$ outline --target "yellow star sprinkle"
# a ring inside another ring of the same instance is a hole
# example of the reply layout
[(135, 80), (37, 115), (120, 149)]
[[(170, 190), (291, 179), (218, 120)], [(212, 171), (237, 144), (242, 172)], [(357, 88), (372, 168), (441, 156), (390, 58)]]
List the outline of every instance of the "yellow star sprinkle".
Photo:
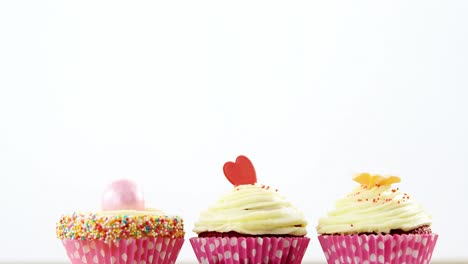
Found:
[(353, 180), (369, 188), (377, 187), (385, 185), (391, 185), (391, 184), (400, 182), (400, 178), (396, 176), (390, 176), (384, 177), (378, 174), (372, 175), (368, 173), (360, 173), (353, 178)]

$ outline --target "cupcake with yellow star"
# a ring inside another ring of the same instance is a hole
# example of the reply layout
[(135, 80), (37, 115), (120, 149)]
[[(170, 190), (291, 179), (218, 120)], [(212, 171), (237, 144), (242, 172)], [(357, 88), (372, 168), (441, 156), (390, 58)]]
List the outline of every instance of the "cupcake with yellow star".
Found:
[(182, 219), (175, 215), (168, 215), (159, 210), (147, 208), (141, 191), (135, 183), (129, 180), (123, 179), (111, 183), (105, 191), (102, 200), (101, 211), (89, 213), (77, 213), (62, 215), (56, 225), (56, 236), (61, 241), (72, 264), (94, 263), (98, 264), (133, 263), (171, 264), (175, 263), (180, 250), (184, 242), (184, 228)]
[(319, 219), (317, 229), (318, 237), (328, 263), (429, 263), (438, 237), (439, 236), (431, 231), (432, 218), (412, 196), (392, 185), (400, 182), (400, 178), (395, 176), (388, 176), (372, 175), (368, 173), (361, 173), (353, 178), (360, 185), (351, 192), (337, 201), (334, 208), (329, 212), (327, 216)]

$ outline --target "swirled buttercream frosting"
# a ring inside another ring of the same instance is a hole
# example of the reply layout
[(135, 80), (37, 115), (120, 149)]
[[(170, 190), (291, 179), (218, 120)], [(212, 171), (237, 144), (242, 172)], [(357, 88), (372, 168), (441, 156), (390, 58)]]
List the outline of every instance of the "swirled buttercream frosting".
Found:
[(432, 223), (431, 217), (424, 209), (413, 197), (397, 188), (392, 187), (391, 184), (401, 181), (397, 176), (385, 177), (362, 173), (353, 179), (362, 184), (345, 196), (337, 201), (334, 209), (329, 212), (327, 216), (319, 219), (317, 230), (318, 234), (350, 234), (373, 233), (380, 233), (387, 234), (397, 230), (403, 233), (408, 231), (415, 230), (420, 231), (423, 226), (423, 232), (430, 232), (430, 227)]
[(205, 232), (216, 232), (223, 233), (234, 232), (247, 235), (280, 235), (305, 236), (307, 232), (306, 227), (307, 223), (302, 212), (301, 212), (289, 201), (275, 190), (263, 185), (255, 183), (236, 186), (235, 188), (218, 200), (206, 210), (201, 213), (199, 218), (196, 222), (193, 231), (198, 234)]

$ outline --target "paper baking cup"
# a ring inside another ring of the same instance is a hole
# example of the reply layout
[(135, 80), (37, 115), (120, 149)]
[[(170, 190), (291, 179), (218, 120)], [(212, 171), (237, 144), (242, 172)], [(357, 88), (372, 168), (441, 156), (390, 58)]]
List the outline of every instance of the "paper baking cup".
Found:
[(164, 264), (175, 263), (180, 250), (184, 242), (183, 238), (174, 239), (170, 238), (143, 238), (139, 239), (124, 239), (117, 241), (109, 242), (105, 242), (101, 240), (61, 240), (65, 248), (68, 256), (72, 264), (124, 264), (144, 263), (149, 264)]
[(437, 234), (405, 234), (403, 235), (321, 235), (318, 237), (328, 263), (381, 263), (398, 264), (402, 263), (411, 264), (429, 264), (438, 236)]
[(190, 238), (190, 242), (194, 250), (194, 252), (199, 262), (205, 264), (210, 263), (237, 263), (272, 263), (281, 264), (285, 263), (292, 264), (300, 264), (310, 240), (310, 238), (304, 237), (200, 237)]

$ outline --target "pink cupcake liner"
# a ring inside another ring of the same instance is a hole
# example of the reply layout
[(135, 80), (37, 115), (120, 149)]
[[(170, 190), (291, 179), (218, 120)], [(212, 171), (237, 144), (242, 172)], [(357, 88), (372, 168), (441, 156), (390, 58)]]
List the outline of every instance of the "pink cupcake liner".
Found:
[(406, 263), (407, 264), (429, 264), (438, 236), (437, 234), (405, 234), (403, 235), (320, 235), (318, 238), (323, 250), (328, 263), (354, 263), (369, 264), (373, 263), (394, 264)]
[(190, 238), (190, 242), (193, 248), (199, 263), (207, 264), (218, 263), (232, 264), (243, 263), (251, 263), (300, 264), (311, 238), (303, 237), (200, 237)]
[(70, 240), (64, 239), (62, 242), (66, 250), (68, 256), (72, 264), (132, 264), (136, 263), (155, 264), (164, 264), (175, 263), (180, 250), (184, 242), (183, 238), (174, 239), (170, 238), (142, 238), (140, 239), (123, 239), (111, 242), (105, 242), (101, 240)]

